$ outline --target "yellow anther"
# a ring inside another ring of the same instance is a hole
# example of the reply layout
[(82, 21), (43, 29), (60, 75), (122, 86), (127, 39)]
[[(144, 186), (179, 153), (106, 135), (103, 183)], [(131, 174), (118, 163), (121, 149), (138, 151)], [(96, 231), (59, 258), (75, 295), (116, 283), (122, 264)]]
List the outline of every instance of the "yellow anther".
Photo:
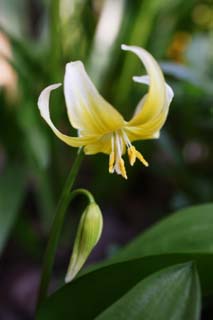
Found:
[(110, 154), (109, 159), (109, 173), (113, 173), (114, 171), (114, 166), (115, 158), (115, 154), (113, 150)]
[(128, 154), (131, 167), (132, 166), (133, 166), (136, 160), (137, 157), (144, 165), (145, 166), (147, 167), (149, 165), (148, 163), (141, 154), (141, 153), (137, 151), (135, 147), (131, 145), (128, 149)]
[(118, 162), (118, 165), (122, 176), (126, 179), (127, 179), (127, 176), (124, 162), (122, 158), (120, 158)]
[(128, 149), (128, 154), (130, 165), (133, 166), (136, 160), (136, 150), (134, 146), (130, 146)]
[(144, 165), (144, 166), (148, 167), (150, 165), (148, 163), (141, 154), (141, 153), (136, 150), (136, 156)]

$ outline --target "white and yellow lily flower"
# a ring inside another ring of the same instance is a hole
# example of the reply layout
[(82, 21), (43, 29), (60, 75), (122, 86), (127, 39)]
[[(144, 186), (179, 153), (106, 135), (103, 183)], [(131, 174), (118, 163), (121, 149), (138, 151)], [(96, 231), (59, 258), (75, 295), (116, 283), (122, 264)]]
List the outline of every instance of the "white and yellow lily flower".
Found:
[(54, 125), (51, 119), (49, 109), (49, 100), (51, 91), (62, 85), (60, 83), (51, 85), (44, 89), (41, 93), (38, 101), (38, 105), (41, 115), (51, 128), (58, 138), (73, 147), (84, 147), (85, 154), (95, 154), (101, 152), (109, 155), (109, 172), (120, 174), (125, 178), (127, 177), (124, 161), (122, 157), (127, 150), (129, 161), (132, 166), (138, 158), (146, 167), (148, 163), (144, 158), (140, 152), (132, 145), (132, 141), (158, 138), (160, 134), (160, 130), (165, 122), (173, 95), (173, 90), (166, 84), (160, 68), (158, 64), (152, 56), (147, 51), (140, 47), (123, 45), (121, 49), (133, 52), (137, 55), (144, 65), (148, 75), (133, 77), (133, 81), (149, 85), (148, 93), (141, 99), (136, 108), (134, 115), (130, 121), (126, 121), (121, 114), (100, 95), (87, 74), (81, 61), (70, 62), (66, 66), (64, 81), (64, 92), (68, 116), (70, 122), (73, 127), (78, 130), (78, 137), (70, 137), (60, 132)]

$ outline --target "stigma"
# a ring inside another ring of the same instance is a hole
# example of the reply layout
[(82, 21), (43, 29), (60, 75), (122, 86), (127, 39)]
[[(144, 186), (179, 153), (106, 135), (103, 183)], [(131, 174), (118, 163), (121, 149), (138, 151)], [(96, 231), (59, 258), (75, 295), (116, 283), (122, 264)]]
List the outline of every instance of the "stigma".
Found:
[(111, 140), (111, 152), (109, 156), (109, 173), (113, 173), (115, 172), (120, 175), (124, 178), (127, 179), (127, 175), (125, 165), (125, 163), (122, 157), (123, 154), (127, 151), (128, 156), (130, 165), (133, 166), (136, 160), (137, 159), (142, 162), (144, 166), (148, 167), (149, 165), (140, 152), (136, 150), (136, 149), (131, 143), (127, 135), (124, 130), (119, 130), (117, 131), (112, 133)]

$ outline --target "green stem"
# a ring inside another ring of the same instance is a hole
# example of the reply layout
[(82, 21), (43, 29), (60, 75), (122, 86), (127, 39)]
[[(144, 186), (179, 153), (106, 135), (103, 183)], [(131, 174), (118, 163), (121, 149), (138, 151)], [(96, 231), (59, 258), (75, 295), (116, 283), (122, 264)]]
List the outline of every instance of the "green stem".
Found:
[(59, 239), (61, 232), (67, 208), (71, 200), (75, 195), (74, 191), (71, 194), (71, 190), (74, 183), (79, 170), (80, 165), (83, 157), (83, 152), (82, 148), (78, 150), (77, 156), (65, 183), (56, 211), (52, 226), (50, 232), (50, 234), (44, 258), (42, 271), (40, 285), (38, 294), (37, 309), (42, 301), (46, 298), (54, 261)]
[(90, 204), (95, 202), (93, 195), (88, 191), (89, 190), (84, 189), (80, 188), (73, 191), (72, 192), (72, 199), (78, 195), (82, 194), (86, 196)]

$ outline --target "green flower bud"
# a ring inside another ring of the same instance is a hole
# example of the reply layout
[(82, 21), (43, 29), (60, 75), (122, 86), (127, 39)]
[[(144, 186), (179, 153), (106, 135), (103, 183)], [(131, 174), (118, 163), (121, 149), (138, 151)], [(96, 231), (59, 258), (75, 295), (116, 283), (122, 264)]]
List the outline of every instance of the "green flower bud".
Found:
[(89, 255), (99, 240), (102, 232), (103, 223), (102, 214), (98, 205), (94, 201), (87, 206), (87, 207), (83, 213), (77, 230), (77, 234), (74, 243), (73, 251), (71, 256), (70, 261), (65, 279), (66, 284), (67, 283), (74, 279), (74, 278), (80, 270), (84, 264)]

